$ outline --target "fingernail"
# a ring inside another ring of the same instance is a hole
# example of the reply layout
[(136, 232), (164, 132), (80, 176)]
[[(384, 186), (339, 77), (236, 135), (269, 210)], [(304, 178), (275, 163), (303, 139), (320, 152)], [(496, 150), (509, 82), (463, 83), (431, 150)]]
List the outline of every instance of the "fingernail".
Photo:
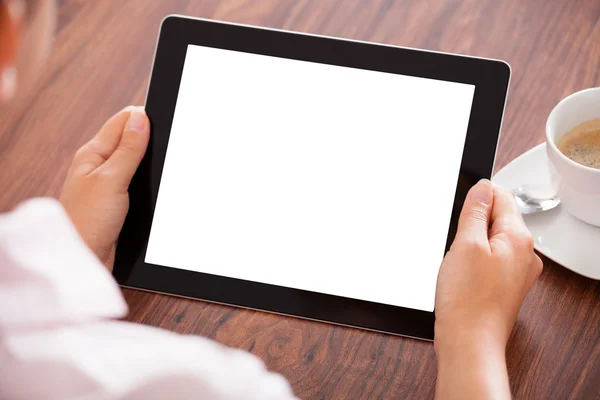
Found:
[(143, 106), (129, 105), (120, 110), (123, 112), (129, 112), (137, 110), (141, 112), (145, 112), (145, 110)]
[(9, 0), (7, 4), (7, 8), (11, 18), (14, 20), (21, 21), (23, 20), (26, 12), (26, 2), (23, 0)]
[(478, 182), (478, 184), (473, 187), (470, 193), (470, 197), (471, 199), (487, 205), (491, 204), (493, 197), (493, 192), (492, 187), (490, 181), (486, 179), (483, 179)]
[(146, 117), (144, 111), (139, 108), (136, 108), (131, 110), (129, 119), (126, 124), (125, 130), (131, 130), (139, 132), (143, 132), (146, 128)]
[(15, 67), (6, 67), (2, 69), (0, 80), (0, 100), (4, 101), (4, 102), (8, 101), (14, 97), (16, 90), (16, 76), (17, 72)]

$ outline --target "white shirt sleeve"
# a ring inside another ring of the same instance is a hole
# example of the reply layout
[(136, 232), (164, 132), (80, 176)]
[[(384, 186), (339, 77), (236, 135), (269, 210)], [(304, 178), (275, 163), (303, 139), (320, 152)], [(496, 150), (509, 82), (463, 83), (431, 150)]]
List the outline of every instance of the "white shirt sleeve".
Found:
[(92, 400), (183, 399), (270, 399), (285, 400), (295, 398), (287, 381), (280, 375), (269, 373), (259, 359), (243, 351), (228, 348), (200, 337), (184, 336), (146, 326), (111, 320), (126, 315), (127, 308), (118, 286), (104, 267), (82, 241), (59, 203), (51, 199), (37, 199), (28, 201), (9, 214), (0, 214), (0, 399), (88, 399)]

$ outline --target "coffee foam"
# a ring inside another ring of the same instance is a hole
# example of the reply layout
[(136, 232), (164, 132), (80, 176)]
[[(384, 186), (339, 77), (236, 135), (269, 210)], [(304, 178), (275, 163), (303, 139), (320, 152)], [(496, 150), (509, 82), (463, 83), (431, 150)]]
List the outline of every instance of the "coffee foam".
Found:
[(566, 156), (570, 159), (580, 164), (593, 168), (600, 169), (600, 119), (596, 119), (580, 124), (572, 129), (559, 140), (558, 149)]

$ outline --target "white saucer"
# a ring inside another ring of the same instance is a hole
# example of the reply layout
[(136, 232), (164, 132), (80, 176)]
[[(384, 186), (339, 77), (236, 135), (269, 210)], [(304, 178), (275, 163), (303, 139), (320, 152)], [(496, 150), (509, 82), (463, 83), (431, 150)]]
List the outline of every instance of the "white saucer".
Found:
[[(525, 215), (524, 220), (531, 231), (535, 242), (535, 249), (554, 261), (575, 272), (592, 279), (600, 280), (600, 228), (589, 225), (571, 216), (560, 204), (556, 209), (531, 215)], [(550, 176), (548, 168), (545, 142), (531, 149), (515, 159), (502, 169), (492, 178), (493, 182), (508, 189), (512, 189), (524, 184), (550, 184)]]

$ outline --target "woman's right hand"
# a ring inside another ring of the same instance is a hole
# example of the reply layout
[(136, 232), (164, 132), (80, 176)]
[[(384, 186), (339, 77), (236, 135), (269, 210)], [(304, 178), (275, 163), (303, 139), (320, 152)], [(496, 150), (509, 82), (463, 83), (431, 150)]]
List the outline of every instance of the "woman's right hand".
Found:
[(441, 398), (490, 398), (510, 398), (505, 361), (505, 347), (524, 299), (542, 270), (542, 262), (533, 249), (533, 241), (512, 194), (505, 190), (494, 186), (488, 181), (482, 181), (471, 189), (463, 207), (455, 240), (445, 258), (439, 271), (436, 296), (435, 346), (439, 366), (437, 395)]

